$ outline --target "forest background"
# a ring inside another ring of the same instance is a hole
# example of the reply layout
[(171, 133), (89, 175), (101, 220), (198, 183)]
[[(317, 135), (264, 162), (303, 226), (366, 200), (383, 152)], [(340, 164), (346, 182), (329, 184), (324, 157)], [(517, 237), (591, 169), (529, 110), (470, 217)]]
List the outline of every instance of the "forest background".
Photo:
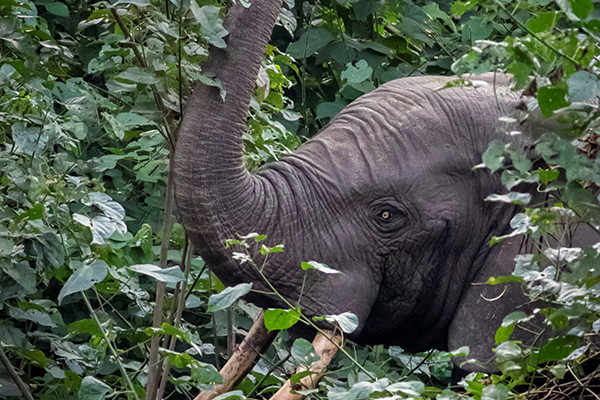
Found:
[[(57, 399), (144, 399), (150, 386), (163, 398), (193, 398), (200, 388), (220, 381), (218, 373), (235, 337), (248, 329), (258, 310), (239, 299), (244, 288), (225, 289), (198, 258), (192, 257), (184, 232), (173, 213), (170, 161), (187, 95), (196, 79), (218, 87), (220, 83), (201, 71), (209, 46), (226, 47), (222, 18), (230, 4), (209, 0), (119, 0), (115, 2), (0, 0), (0, 266), (0, 398)], [(535, 105), (544, 116), (560, 118), (570, 128), (542, 136), (535, 145), (541, 162), (534, 165), (518, 150), (494, 141), (484, 155), (482, 165), (501, 175), (508, 190), (523, 182), (535, 183), (558, 196), (552, 207), (530, 204), (526, 195), (514, 192), (492, 199), (526, 205), (513, 221), (514, 235), (565, 237), (565, 221), (579, 220), (597, 230), (600, 224), (596, 185), (600, 185), (600, 166), (596, 161), (600, 126), (597, 108), (577, 106), (600, 95), (600, 3), (590, 0), (480, 0), (460, 1), (286, 0), (261, 69), (245, 132), (247, 166), (252, 170), (283, 156), (317, 133), (336, 113), (359, 96), (392, 79), (423, 74), (454, 75), (502, 70), (514, 74), (515, 89), (537, 98)], [(451, 368), (449, 353), (406, 354), (400, 347), (360, 347), (347, 343), (348, 355), (338, 355), (321, 386), (310, 395), (327, 399), (416, 398), (504, 400), (524, 395), (550, 398), (557, 393), (597, 394), (598, 349), (589, 339), (600, 331), (600, 248), (572, 249), (565, 245), (520, 256), (513, 277), (498, 277), (489, 284), (518, 280), (529, 287), (532, 297), (550, 299), (552, 306), (542, 311), (550, 328), (563, 328), (542, 348), (528, 348), (509, 339), (514, 326), (530, 318), (522, 313), (508, 316), (496, 337), (501, 374), (470, 374), (461, 382), (462, 392), (449, 391)], [(289, 347), (284, 329), (248, 378), (223, 399), (268, 398), (299, 365), (311, 361), (312, 344), (299, 340)], [(162, 378), (148, 382), (148, 369), (160, 364), (165, 369)], [(163, 349), (151, 351), (150, 341), (157, 336), (163, 339)], [(166, 296), (155, 297), (157, 284), (166, 286)], [(565, 109), (570, 106), (578, 111), (569, 116)]]

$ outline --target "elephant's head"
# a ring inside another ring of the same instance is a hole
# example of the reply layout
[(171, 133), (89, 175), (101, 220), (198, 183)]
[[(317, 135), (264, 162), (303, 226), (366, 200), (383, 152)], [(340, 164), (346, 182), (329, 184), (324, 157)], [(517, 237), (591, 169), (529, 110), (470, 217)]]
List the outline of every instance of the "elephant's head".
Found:
[[(508, 138), (498, 123), (498, 117), (513, 112), (522, 101), (506, 86), (507, 77), (480, 77), (474, 86), (443, 88), (453, 77), (417, 77), (393, 81), (364, 96), (342, 111), (318, 136), (301, 146), (293, 155), (270, 164), (253, 176), (244, 167), (242, 156), (242, 135), (258, 67), (281, 4), (272, 0), (254, 0), (248, 9), (236, 3), (224, 25), (228, 29), (227, 50), (213, 49), (206, 71), (216, 74), (226, 91), (224, 102), (217, 88), (199, 84), (191, 97), (181, 129), (176, 154), (176, 196), (181, 218), (196, 250), (227, 285), (253, 281), (257, 290), (269, 290), (255, 269), (234, 259), (224, 241), (252, 231), (268, 235), (268, 245), (285, 244), (285, 252), (270, 255), (264, 272), (278, 291), (294, 302), (302, 294), (301, 309), (310, 315), (337, 314), (348, 311), (359, 316), (360, 325), (353, 338), (362, 342), (398, 344), (409, 350), (446, 347), (449, 327), (462, 296), (480, 270), (496, 260), (498, 251), (488, 245), (492, 236), (506, 233), (513, 206), (483, 201), (486, 196), (504, 190), (497, 177), (482, 169), (473, 170), (491, 139)], [(343, 272), (341, 276), (301, 270), (301, 261), (315, 260)], [(262, 305), (279, 305), (271, 298), (256, 295), (253, 299)]]

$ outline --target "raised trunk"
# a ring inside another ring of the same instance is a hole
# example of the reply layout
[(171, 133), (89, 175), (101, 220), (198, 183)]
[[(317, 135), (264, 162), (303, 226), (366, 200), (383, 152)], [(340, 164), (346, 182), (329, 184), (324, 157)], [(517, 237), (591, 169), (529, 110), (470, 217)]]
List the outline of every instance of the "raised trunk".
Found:
[(213, 76), (221, 83), (225, 91), (225, 99), (222, 98), (218, 88), (198, 83), (188, 102), (186, 113), (181, 125), (175, 156), (175, 193), (180, 217), (192, 242), (210, 264), (226, 263), (227, 258), (223, 253), (223, 241), (234, 236), (235, 233), (246, 233), (255, 229), (256, 219), (252, 217), (265, 201), (265, 184), (261, 179), (248, 173), (243, 162), (243, 135), (249, 106), (261, 61), (281, 7), (281, 0), (252, 0), (247, 8), (242, 1), (236, 2), (227, 15), (224, 26), (230, 34), (226, 37), (227, 49), (211, 48), (209, 59), (204, 67), (204, 75)]

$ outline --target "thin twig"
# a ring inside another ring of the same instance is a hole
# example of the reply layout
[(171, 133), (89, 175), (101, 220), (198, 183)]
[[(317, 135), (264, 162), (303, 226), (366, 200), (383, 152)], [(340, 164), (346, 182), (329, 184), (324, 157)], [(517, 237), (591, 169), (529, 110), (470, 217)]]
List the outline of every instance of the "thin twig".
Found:
[[(171, 124), (170, 118), (167, 117), (169, 113), (166, 108), (159, 91), (155, 84), (151, 84), (150, 87), (156, 105), (162, 115), (166, 120), (164, 123), (166, 130), (164, 134), (159, 128), (159, 131), (170, 144), (171, 148), (175, 148), (175, 142), (170, 132)], [(138, 63), (142, 68), (146, 69), (147, 67), (146, 61), (140, 52), (137, 44), (126, 27), (116, 9), (111, 7), (109, 9), (113, 17), (126, 39), (128, 39), (130, 44), (129, 46), (133, 51)]]
[(93, 308), (86, 294), (82, 291), (81, 293), (84, 301), (93, 319), (97, 325), (104, 339), (120, 370), (122, 375), (126, 382), (133, 396), (136, 400), (140, 400), (133, 384), (116, 350), (102, 326), (102, 325), (98, 318), (96, 313)]
[(29, 390), (29, 388), (20, 377), (10, 362), (4, 351), (1, 342), (0, 344), (0, 359), (5, 369), (13, 381), (17, 386), (22, 395), (28, 400), (34, 400)]
[[(172, 217), (174, 204), (173, 187), (174, 150), (170, 148), (169, 157), (169, 172), (167, 182), (166, 198), (164, 214), (164, 223), (162, 236), (160, 262), (159, 265), (161, 269), (167, 268), (169, 244), (172, 227)], [(152, 338), (148, 366), (149, 371), (147, 385), (146, 400), (154, 400), (158, 384), (158, 380), (161, 375), (158, 359), (158, 355), (160, 344), (160, 335), (154, 335)], [(158, 329), (161, 325), (165, 293), (165, 283), (158, 280), (154, 310), (153, 327)]]
[[(191, 268), (191, 253), (189, 246), (189, 241), (186, 235), (185, 239), (185, 243), (182, 256), (182, 265), (184, 265), (184, 280), (178, 293), (177, 300), (177, 306), (174, 313), (174, 318), (172, 322), (172, 325), (177, 328), (180, 324), (183, 311), (185, 307), (187, 284)], [(157, 394), (157, 399), (162, 399), (166, 386), (170, 369), (169, 359), (165, 358), (163, 366), (163, 370)], [(176, 337), (171, 336), (168, 345), (168, 350), (173, 351), (175, 348), (177, 341)]]

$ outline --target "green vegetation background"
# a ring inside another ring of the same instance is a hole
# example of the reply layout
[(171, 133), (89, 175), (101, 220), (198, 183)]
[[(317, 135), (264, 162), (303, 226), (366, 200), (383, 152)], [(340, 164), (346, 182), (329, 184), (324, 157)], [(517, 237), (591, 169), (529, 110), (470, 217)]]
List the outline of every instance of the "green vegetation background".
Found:
[[(248, 329), (257, 310), (237, 299), (244, 290), (225, 291), (200, 258), (192, 258), (183, 230), (173, 217), (169, 161), (185, 102), (194, 80), (217, 86), (221, 83), (201, 73), (209, 45), (225, 47), (222, 19), (229, 5), (209, 0), (119, 0), (115, 2), (0, 0), (0, 327), (0, 399), (22, 396), (10, 373), (16, 373), (31, 393), (27, 399), (145, 399), (148, 385), (172, 399), (192, 398), (199, 388), (219, 381), (218, 371), (227, 353), (227, 336)], [(430, 2), (405, 0), (313, 0), (297, 3), (287, 0), (259, 75), (245, 134), (247, 165), (253, 170), (288, 153), (321, 129), (328, 120), (354, 99), (393, 79), (413, 75), (478, 73), (502, 69), (515, 75), (515, 88), (537, 98), (532, 108), (565, 121), (570, 129), (544, 135), (536, 144), (540, 164), (525, 159), (523, 150), (493, 142), (482, 160), (510, 189), (522, 182), (536, 183), (556, 197), (553, 205), (530, 205), (513, 220), (514, 235), (529, 234), (542, 244), (544, 235), (567, 238), (566, 221), (586, 223), (597, 230), (600, 223), (596, 185), (600, 184), (600, 167), (596, 160), (599, 111), (588, 107), (569, 117), (563, 109), (571, 104), (596, 101), (600, 91), (600, 14), (598, 2), (590, 0), (484, 0)], [(530, 316), (510, 315), (496, 335), (501, 375), (470, 374), (463, 382), (463, 393), (448, 391), (451, 369), (447, 352), (409, 355), (397, 347), (349, 347), (349, 356), (338, 356), (315, 398), (344, 399), (437, 397), (445, 400), (468, 396), (484, 400), (516, 398), (521, 393), (546, 394), (550, 388), (593, 387), (595, 346), (589, 339), (600, 331), (598, 248), (573, 249), (539, 249), (519, 258), (514, 276), (494, 281), (519, 280), (529, 287), (534, 298), (547, 297), (554, 306), (542, 311), (550, 328), (564, 328), (557, 338), (540, 349), (527, 348), (509, 340), (513, 327)], [(283, 331), (262, 361), (229, 398), (269, 396), (299, 364), (310, 362), (311, 343), (298, 341), (289, 349)], [(148, 371), (159, 362), (170, 367), (162, 380), (148, 380)], [(529, 198), (520, 192), (493, 199), (528, 204)], [(152, 338), (164, 340), (162, 350), (152, 349)]]

